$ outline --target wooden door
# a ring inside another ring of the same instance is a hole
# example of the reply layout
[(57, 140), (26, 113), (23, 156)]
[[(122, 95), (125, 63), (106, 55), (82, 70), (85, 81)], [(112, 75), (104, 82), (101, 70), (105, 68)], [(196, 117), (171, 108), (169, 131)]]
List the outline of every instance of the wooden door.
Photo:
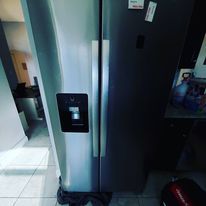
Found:
[(26, 61), (26, 57), (24, 53), (19, 51), (11, 51), (11, 54), (15, 69), (17, 76), (19, 84), (20, 83), (26, 82), (26, 85), (27, 87), (31, 85), (28, 72)]

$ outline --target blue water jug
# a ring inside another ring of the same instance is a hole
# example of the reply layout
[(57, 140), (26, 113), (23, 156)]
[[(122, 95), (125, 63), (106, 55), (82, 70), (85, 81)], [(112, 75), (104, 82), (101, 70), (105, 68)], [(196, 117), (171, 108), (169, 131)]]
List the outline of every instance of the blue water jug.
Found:
[(187, 72), (186, 72), (182, 74), (182, 77), (183, 79), (180, 85), (179, 85), (174, 88), (172, 100), (173, 105), (178, 106), (183, 105), (183, 102), (186, 94), (189, 87), (188, 83), (190, 79), (191, 75), (191, 73)]

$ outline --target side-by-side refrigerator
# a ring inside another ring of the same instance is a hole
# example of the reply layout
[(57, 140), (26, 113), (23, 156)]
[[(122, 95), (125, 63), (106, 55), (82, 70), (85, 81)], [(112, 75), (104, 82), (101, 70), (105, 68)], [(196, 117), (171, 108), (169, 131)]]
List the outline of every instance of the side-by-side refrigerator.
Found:
[[(177, 68), (193, 7), (193, 0), (157, 0), (151, 1), (105, 0), (21, 0), (33, 55), (37, 65), (39, 83), (42, 94), (47, 122), (53, 147), (56, 153), (61, 176), (62, 188), (67, 191), (141, 191), (144, 185), (146, 176), (155, 161), (155, 151), (160, 149), (157, 144), (172, 83), (175, 71)], [(144, 7), (128, 8), (131, 2), (144, 2)], [(149, 17), (145, 18), (149, 11)], [(151, 11), (155, 7), (155, 11)]]

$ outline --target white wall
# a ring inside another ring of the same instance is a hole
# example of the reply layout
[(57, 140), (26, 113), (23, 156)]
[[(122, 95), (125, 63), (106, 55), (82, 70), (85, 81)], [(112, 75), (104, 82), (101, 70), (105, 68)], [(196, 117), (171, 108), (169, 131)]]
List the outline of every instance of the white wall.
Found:
[(10, 50), (17, 50), (25, 53), (26, 55), (26, 61), (29, 75), (30, 81), (32, 85), (34, 84), (34, 80), (33, 77), (38, 75), (36, 73), (36, 68), (35, 63), (33, 60), (30, 47), (27, 33), (26, 29), (25, 24), (24, 22), (4, 22), (3, 25), (4, 30), (8, 44)]
[(197, 61), (195, 66), (194, 73), (195, 71), (195, 76), (198, 77), (202, 78), (206, 78), (206, 65), (203, 64), (205, 60), (206, 56), (206, 33), (200, 50)]
[(11, 92), (5, 73), (0, 59), (0, 158), (3, 153), (12, 148), (19, 142), (25, 138), (25, 134), (18, 114)]

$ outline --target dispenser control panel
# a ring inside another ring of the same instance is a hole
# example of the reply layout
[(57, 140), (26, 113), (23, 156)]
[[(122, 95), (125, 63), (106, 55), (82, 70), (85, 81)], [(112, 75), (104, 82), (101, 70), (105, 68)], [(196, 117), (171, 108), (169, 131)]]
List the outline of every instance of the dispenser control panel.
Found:
[(86, 94), (80, 94), (64, 93), (60, 93), (56, 95), (59, 113), (61, 128), (63, 132), (80, 132), (85, 133), (89, 132), (88, 117), (88, 95)]

